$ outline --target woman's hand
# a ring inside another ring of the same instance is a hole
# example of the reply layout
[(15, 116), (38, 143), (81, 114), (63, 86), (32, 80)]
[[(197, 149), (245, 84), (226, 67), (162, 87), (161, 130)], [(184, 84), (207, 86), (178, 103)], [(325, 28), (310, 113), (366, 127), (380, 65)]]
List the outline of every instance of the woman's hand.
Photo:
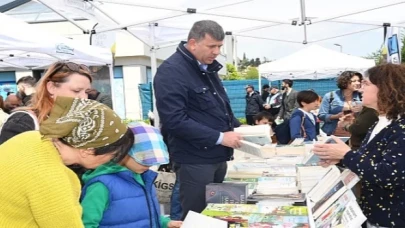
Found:
[(322, 160), (317, 164), (325, 168), (330, 166), (331, 165), (335, 165), (339, 163), (341, 161), (339, 160)]
[(330, 143), (324, 144), (315, 144), (312, 151), (317, 155), (319, 156), (321, 160), (329, 161), (332, 160), (342, 160), (346, 153), (350, 151), (350, 147), (337, 137), (333, 136), (330, 137), (337, 143), (329, 144)]
[(331, 120), (332, 119), (338, 120), (344, 116), (343, 112), (341, 112), (337, 114), (331, 116)]
[(182, 221), (170, 221), (168, 224), (168, 228), (180, 228), (182, 225)]

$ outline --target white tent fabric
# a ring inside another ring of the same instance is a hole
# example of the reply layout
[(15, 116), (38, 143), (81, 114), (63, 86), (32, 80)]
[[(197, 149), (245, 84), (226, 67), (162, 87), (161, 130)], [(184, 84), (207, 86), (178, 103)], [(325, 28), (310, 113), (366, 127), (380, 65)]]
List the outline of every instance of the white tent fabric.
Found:
[(79, 43), (56, 34), (41, 30), (26, 23), (15, 19), (0, 12), (0, 19), (1, 23), (0, 30), (0, 69), (7, 68), (33, 69), (47, 66), (56, 61), (61, 60), (67, 60), (88, 65), (103, 65), (112, 64), (112, 54), (110, 49), (96, 47)]
[(261, 77), (267, 78), (270, 80), (293, 79), (322, 79), (335, 77), (343, 71), (350, 70), (362, 72), (375, 65), (374, 60), (361, 58), (360, 57), (352, 56), (316, 45), (312, 45), (310, 46), (290, 55), (272, 62), (259, 65), (259, 73)]
[[(298, 44), (307, 43), (315, 43), (337, 38), (350, 34), (355, 34), (375, 30), (382, 30), (384, 23), (389, 23), (393, 26), (403, 27), (405, 6), (405, 0), (359, 0), (355, 1), (349, 0), (287, 0), (283, 1), (269, 0), (231, 0), (219, 2), (215, 0), (196, 1), (192, 0), (150, 0), (146, 2), (141, 0), (95, 0), (91, 1), (77, 0), (37, 0), (66, 15), (75, 13), (79, 16), (94, 20), (113, 29), (120, 29), (124, 28), (146, 43), (153, 45), (175, 41), (186, 38), (188, 30), (195, 21), (206, 19), (214, 20), (221, 24), (225, 30), (241, 37), (252, 37)], [(150, 36), (143, 32), (148, 29), (148, 23), (156, 23), (161, 30), (155, 33), (154, 44), (150, 44)], [(105, 31), (104, 29), (95, 29), (97, 33)], [(92, 28), (82, 28), (88, 31)]]

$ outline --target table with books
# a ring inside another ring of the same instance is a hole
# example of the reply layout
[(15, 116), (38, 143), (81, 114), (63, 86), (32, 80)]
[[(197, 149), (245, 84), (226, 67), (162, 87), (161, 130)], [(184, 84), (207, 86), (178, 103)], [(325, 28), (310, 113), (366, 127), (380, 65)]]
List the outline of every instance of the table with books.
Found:
[(342, 170), (335, 166), (324, 168), (316, 165), (319, 160), (311, 151), (312, 145), (303, 143), (299, 141), (291, 145), (283, 146), (271, 145), (271, 130), (267, 125), (246, 127), (236, 129), (243, 135), (242, 148), (235, 153), (245, 153), (245, 157), (240, 155), (238, 160), (228, 163), (229, 169), (224, 183), (210, 184), (206, 186), (206, 199), (208, 207), (200, 214), (227, 222), (227, 227), (281, 227), (285, 228), (332, 227), (359, 227), (366, 219), (361, 210), (351, 189), (359, 180), (358, 176), (349, 170)]

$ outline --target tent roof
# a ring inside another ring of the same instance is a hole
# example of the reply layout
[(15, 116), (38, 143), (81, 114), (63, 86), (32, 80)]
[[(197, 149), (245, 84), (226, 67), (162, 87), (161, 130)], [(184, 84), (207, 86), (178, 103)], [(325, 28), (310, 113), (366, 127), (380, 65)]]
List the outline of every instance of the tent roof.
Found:
[(83, 44), (77, 42), (49, 32), (41, 30), (4, 14), (0, 13), (0, 20), (2, 24), (0, 31), (0, 59), (3, 65), (14, 66), (14, 68), (32, 69), (38, 67), (44, 67), (58, 60), (68, 60), (90, 65), (104, 65), (112, 63), (112, 55), (110, 49), (101, 48)]
[[(193, 23), (198, 20), (207, 19), (218, 21), (226, 31), (231, 31), (239, 36), (245, 36), (296, 43), (301, 43), (305, 40), (309, 42), (318, 42), (347, 34), (369, 31), (382, 28), (384, 23), (396, 23), (399, 27), (405, 18), (402, 14), (405, 10), (405, 1), (395, 0), (358, 0), (354, 1), (348, 0), (309, 0), (305, 1), (305, 20), (301, 20), (301, 10), (300, 1), (296, 0), (279, 1), (275, 0), (231, 0), (219, 2), (215, 0), (198, 1), (190, 0), (151, 0), (147, 2), (139, 0), (97, 0), (89, 1), (37, 0), (65, 14), (72, 13), (90, 19), (94, 19), (111, 28), (116, 27), (121, 28), (125, 27), (137, 34), (137, 27), (145, 27), (149, 22), (157, 23), (162, 30), (168, 30), (164, 34), (166, 40), (185, 39), (188, 31)], [(148, 43), (150, 38), (140, 35), (140, 39)], [(307, 37), (304, 39), (304, 23), (307, 24)], [(178, 35), (169, 37), (170, 31)], [(162, 38), (158, 33), (156, 38)]]
[(273, 80), (288, 78), (307, 79), (334, 77), (341, 72), (346, 70), (350, 70), (362, 72), (375, 65), (374, 60), (370, 59), (366, 59), (349, 55), (325, 48), (318, 45), (312, 45), (310, 46), (290, 55), (277, 60), (273, 62), (266, 63), (259, 66), (259, 72), (262, 77), (266, 77)]
[[(344, 46), (346, 52), (361, 55), (374, 51), (381, 46), (383, 39), (383, 26), (388, 24), (399, 27), (404, 27), (405, 17), (403, 13), (405, 9), (405, 0), (328, 0), (283, 0), (229, 0), (225, 1), (209, 0), (202, 1), (188, 0), (151, 0), (147, 1), (139, 0), (94, 0), (90, 1), (80, 0), (71, 1), (59, 0), (36, 0), (31, 3), (42, 3), (48, 11), (40, 10), (32, 10), (29, 14), (16, 10), (9, 13), (16, 17), (23, 18), (28, 21), (46, 21), (53, 17), (60, 18), (57, 13), (47, 12), (52, 9), (68, 18), (86, 18), (99, 23), (94, 32), (99, 34), (110, 29), (123, 29), (132, 34), (150, 46), (161, 46), (177, 44), (179, 40), (185, 40), (192, 24), (197, 20), (206, 19), (216, 20), (226, 30), (237, 36), (239, 41), (247, 46), (260, 46), (243, 48), (246, 52), (255, 49), (272, 54), (276, 52), (282, 53), (286, 51), (291, 52), (303, 47), (302, 43), (316, 43), (332, 47), (335, 41)], [(159, 26), (155, 30), (153, 42), (150, 36), (151, 30), (149, 23), (155, 23)], [(273, 45), (261, 42), (260, 44), (251, 38), (271, 41)], [(87, 32), (91, 31), (92, 27), (81, 27), (80, 29)], [(305, 2), (304, 10), (302, 12), (300, 2)], [(349, 35), (352, 39), (341, 39)], [(361, 39), (368, 39), (362, 43)]]

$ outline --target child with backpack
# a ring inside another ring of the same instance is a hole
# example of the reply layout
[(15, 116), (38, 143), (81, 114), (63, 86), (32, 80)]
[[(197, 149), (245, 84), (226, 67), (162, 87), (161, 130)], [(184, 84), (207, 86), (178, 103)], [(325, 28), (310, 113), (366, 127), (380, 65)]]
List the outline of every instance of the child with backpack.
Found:
[(316, 140), (319, 132), (319, 124), (317, 120), (317, 116), (310, 112), (319, 108), (319, 96), (313, 91), (307, 90), (305, 91), (300, 91), (297, 95), (297, 101), (299, 108), (294, 111), (289, 122), (291, 140), (295, 140), (297, 138), (303, 138), (307, 141), (311, 141)]
[(127, 156), (120, 165), (111, 162), (101, 166), (94, 170), (86, 172), (82, 177), (85, 185), (82, 191), (81, 204), (83, 208), (83, 222), (86, 228), (93, 227), (118, 227), (122, 228), (129, 227), (174, 228), (181, 227), (182, 221), (173, 221), (160, 215), (160, 209), (154, 185), (154, 181), (157, 176), (156, 172), (149, 170), (151, 166), (169, 163), (169, 157), (167, 149), (159, 130), (151, 126), (141, 123), (132, 123), (128, 125), (135, 135), (135, 142)]

